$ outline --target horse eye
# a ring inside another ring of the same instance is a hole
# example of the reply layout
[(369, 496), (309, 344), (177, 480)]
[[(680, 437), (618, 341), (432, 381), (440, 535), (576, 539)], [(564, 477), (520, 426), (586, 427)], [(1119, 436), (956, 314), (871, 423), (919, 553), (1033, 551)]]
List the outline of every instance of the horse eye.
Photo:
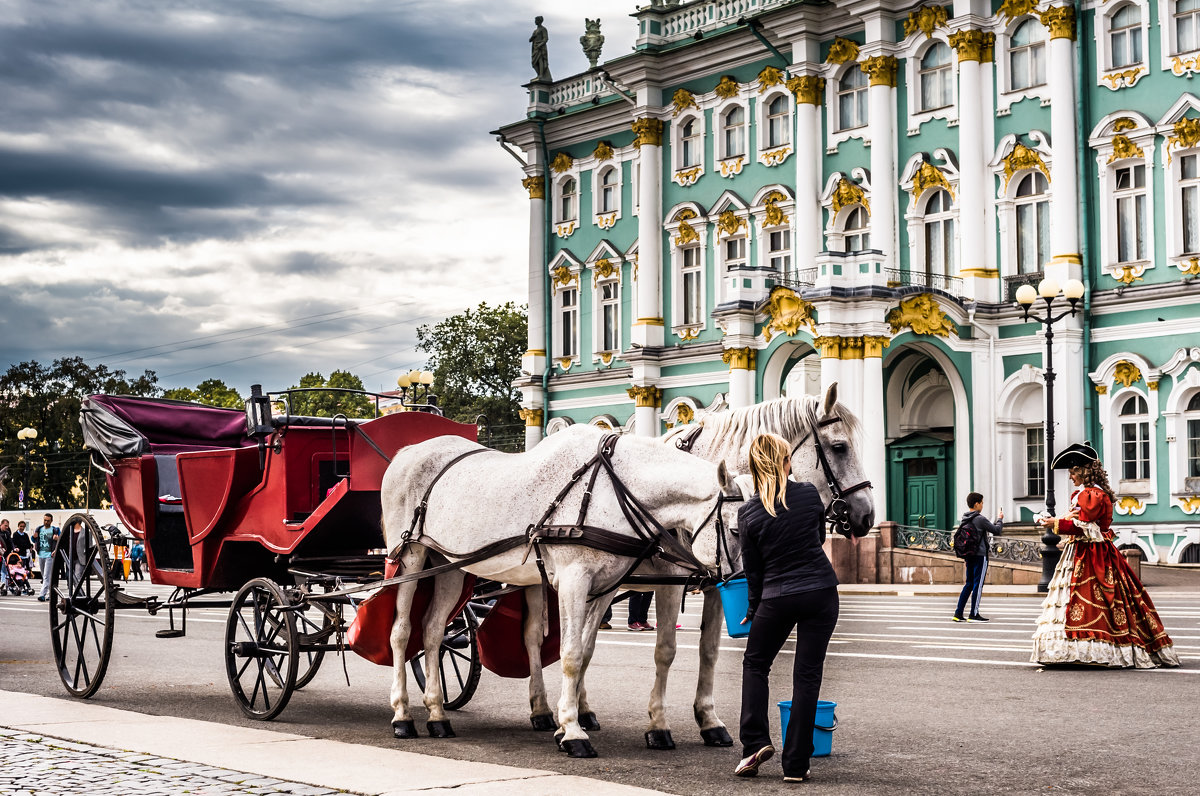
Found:
[(836, 442), (832, 447), (832, 449), (835, 453), (840, 455), (848, 452), (849, 448), (848, 444), (844, 442)]

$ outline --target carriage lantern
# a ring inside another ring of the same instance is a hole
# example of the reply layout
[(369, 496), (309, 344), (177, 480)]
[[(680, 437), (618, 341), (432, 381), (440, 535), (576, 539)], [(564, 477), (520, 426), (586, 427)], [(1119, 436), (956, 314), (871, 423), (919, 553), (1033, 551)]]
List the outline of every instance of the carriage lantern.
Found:
[(251, 388), (251, 393), (245, 404), (247, 436), (263, 436), (271, 434), (273, 429), (269, 396), (263, 394), (261, 385), (255, 383)]

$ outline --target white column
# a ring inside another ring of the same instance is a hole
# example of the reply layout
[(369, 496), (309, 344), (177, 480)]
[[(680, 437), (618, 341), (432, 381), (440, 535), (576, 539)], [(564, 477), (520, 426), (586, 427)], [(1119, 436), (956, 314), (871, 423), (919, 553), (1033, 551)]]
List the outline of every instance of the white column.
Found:
[(959, 129), (959, 273), (962, 278), (965, 296), (976, 300), (999, 301), (998, 273), (989, 267), (986, 250), (977, 244), (988, 239), (986, 223), (987, 180), (983, 105), (979, 100), (982, 91), (984, 63), (990, 63), (995, 34), (969, 29), (951, 34), (950, 42), (959, 54)]
[(861, 395), (863, 407), (860, 416), (863, 427), (863, 444), (862, 459), (867, 478), (872, 482), (875, 507), (875, 518), (877, 523), (886, 519), (899, 519), (886, 517), (887, 508), (885, 404), (882, 359), (882, 349), (888, 338), (866, 336), (864, 340), (864, 352)]
[(1074, 58), (1075, 12), (1071, 6), (1049, 8), (1041, 17), (1050, 31), (1048, 67), (1050, 95), (1052, 150), (1053, 154), (1051, 194), (1051, 250), (1052, 262), (1047, 268), (1047, 275), (1056, 277), (1061, 284), (1069, 278), (1077, 278), (1081, 275), (1078, 216), (1079, 191), (1077, 161), (1078, 133), (1075, 114), (1076, 87)]
[(658, 415), (661, 402), (661, 390), (653, 386), (646, 385), (629, 387), (627, 393), (635, 402), (635, 432), (637, 436), (652, 437), (659, 436), (660, 432)]
[[(821, 392), (823, 396), (832, 385), (840, 381), (842, 373), (841, 366), (841, 338), (834, 336), (824, 336), (814, 339), (814, 345), (820, 354), (821, 378)], [(839, 382), (839, 391), (841, 391), (841, 386)]]
[(637, 136), (640, 170), (638, 224), (639, 240), (637, 274), (637, 316), (632, 327), (632, 342), (645, 347), (662, 346), (664, 342), (662, 291), (661, 287), (662, 271), (663, 210), (662, 205), (662, 121), (649, 117), (634, 120), (632, 127)]
[(883, 251), (882, 260), (885, 269), (898, 267), (895, 256), (897, 235), (896, 202), (897, 179), (895, 152), (895, 86), (898, 61), (888, 54), (866, 58), (861, 67), (869, 76), (869, 119), (871, 179), (871, 247)]
[(812, 75), (803, 75), (795, 78), (796, 112), (797, 116), (795, 174), (796, 199), (794, 212), (795, 216), (794, 269), (812, 268), (815, 257), (824, 249), (820, 200), (822, 168), (821, 124), (820, 111), (825, 84), (825, 79)]
[(755, 349), (746, 347), (726, 349), (722, 358), (730, 367), (728, 400), (731, 409), (736, 409), (752, 406), (755, 402), (755, 371), (756, 353)]
[(545, 421), (542, 408), (543, 393), (540, 378), (545, 369), (547, 361), (545, 320), (547, 269), (545, 246), (546, 224), (546, 182), (544, 174), (535, 172), (521, 182), (528, 191), (530, 199), (529, 225), (528, 294), (528, 323), (527, 350), (522, 357), (522, 370), (532, 375), (521, 388), (522, 398), (521, 414), (526, 423), (526, 450), (530, 449), (543, 439), (543, 425)]

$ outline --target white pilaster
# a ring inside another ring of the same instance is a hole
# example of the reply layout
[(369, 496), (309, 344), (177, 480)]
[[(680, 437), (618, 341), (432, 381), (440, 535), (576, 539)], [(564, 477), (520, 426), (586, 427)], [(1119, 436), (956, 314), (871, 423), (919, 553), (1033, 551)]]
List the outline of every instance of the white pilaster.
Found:
[(547, 267), (545, 247), (546, 235), (546, 181), (543, 173), (536, 170), (522, 181), (530, 196), (529, 225), (529, 253), (527, 277), (529, 315), (528, 320), (527, 350), (522, 356), (522, 370), (531, 375), (528, 383), (521, 387), (523, 412), (526, 416), (526, 450), (530, 449), (540, 442), (543, 436), (542, 393), (540, 378), (547, 366), (546, 333), (545, 323)]
[[(663, 346), (664, 341), (662, 286), (663, 211), (662, 201), (662, 121), (649, 117), (641, 117), (632, 124), (639, 146), (639, 163), (640, 167), (638, 224), (639, 240), (637, 274), (637, 315), (632, 328), (632, 342), (645, 347)], [(639, 414), (639, 429), (642, 420)]]
[(803, 75), (792, 79), (797, 81), (796, 98), (796, 166), (795, 179), (796, 191), (795, 214), (794, 269), (812, 268), (815, 258), (824, 248), (821, 218), (821, 201), (822, 154), (820, 110), (825, 83), (824, 79), (811, 75)]
[(1075, 11), (1070, 5), (1048, 9), (1042, 17), (1050, 32), (1048, 67), (1050, 98), (1052, 150), (1053, 154), (1051, 196), (1051, 264), (1046, 267), (1047, 275), (1058, 279), (1061, 284), (1069, 278), (1080, 278), (1081, 264), (1079, 257), (1079, 191), (1077, 163), (1076, 88), (1074, 55)]
[(986, 247), (981, 248), (977, 242), (988, 239), (986, 210), (989, 179), (986, 167), (988, 157), (985, 153), (984, 108), (981, 99), (983, 88), (983, 72), (990, 62), (994, 43), (994, 33), (968, 29), (953, 33), (950, 40), (958, 54), (959, 64), (959, 198), (959, 269), (965, 296), (974, 300), (995, 301), (999, 299), (999, 274), (989, 267)]
[(885, 403), (882, 360), (882, 346), (885, 338), (865, 337), (861, 390), (862, 410), (859, 416), (863, 424), (862, 459), (867, 478), (871, 481), (875, 505), (875, 517), (877, 523), (888, 518), (886, 514), (887, 509)]
[(862, 68), (869, 74), (869, 119), (871, 178), (871, 247), (882, 251), (883, 268), (897, 268), (896, 253), (897, 220), (896, 215), (896, 193), (898, 181), (895, 152), (896, 107), (895, 92), (897, 61), (892, 55), (882, 55), (865, 59)]

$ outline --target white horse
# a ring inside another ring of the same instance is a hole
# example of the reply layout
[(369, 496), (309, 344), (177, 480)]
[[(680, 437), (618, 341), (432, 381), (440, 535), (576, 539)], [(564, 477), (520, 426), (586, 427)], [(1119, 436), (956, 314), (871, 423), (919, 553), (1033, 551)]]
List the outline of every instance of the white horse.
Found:
[[(428, 731), (436, 737), (454, 735), (444, 713), (438, 652), (449, 615), (462, 589), (464, 572), (514, 585), (539, 588), (546, 581), (557, 591), (561, 623), (562, 688), (557, 711), (561, 747), (572, 757), (596, 756), (579, 721), (580, 699), (587, 705), (581, 682), (593, 652), (597, 630), (615, 585), (625, 576), (655, 528), (676, 529), (684, 544), (663, 535), (653, 547), (674, 552), (678, 561), (688, 559), (687, 543), (701, 541), (722, 515), (720, 495), (733, 492), (724, 468), (649, 440), (625, 437), (612, 446), (610, 462), (620, 484), (604, 473), (593, 479), (583, 466), (595, 460), (604, 433), (582, 425), (557, 434), (525, 454), (502, 454), (457, 437), (439, 437), (401, 450), (387, 469), (381, 491), (385, 537), (389, 550), (400, 550), (400, 576), (421, 572), (431, 551), (458, 567), (435, 573), (433, 595), (423, 620), (426, 674), (424, 703), (429, 711)], [(394, 658), (393, 725), (396, 737), (414, 737), (417, 733), (409, 712), (404, 653), (411, 633), (410, 608), (417, 580), (400, 583), (397, 595), (397, 616), (390, 638)], [(527, 620), (525, 637), (535, 681), (540, 685), (540, 656), (541, 605)], [(545, 525), (550, 538), (531, 550), (526, 541), (531, 527)]]

